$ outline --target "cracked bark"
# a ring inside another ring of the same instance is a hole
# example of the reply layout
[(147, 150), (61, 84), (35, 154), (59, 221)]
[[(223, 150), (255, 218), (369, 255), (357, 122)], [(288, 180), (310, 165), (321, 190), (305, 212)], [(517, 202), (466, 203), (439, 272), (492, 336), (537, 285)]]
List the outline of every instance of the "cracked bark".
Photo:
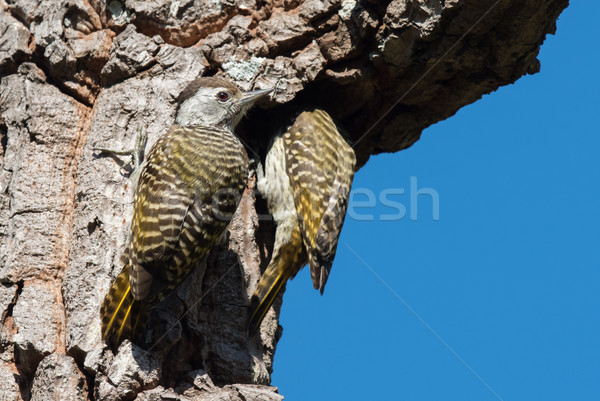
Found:
[(99, 304), (118, 270), (131, 216), (131, 184), (118, 159), (97, 157), (93, 147), (130, 148), (138, 128), (147, 131), (150, 146), (173, 121), (175, 100), (187, 82), (200, 75), (221, 74), (236, 81), (245, 89), (278, 86), (276, 95), (249, 114), (239, 131), (254, 153), (263, 158), (271, 135), (299, 108), (322, 106), (346, 129), (355, 146), (360, 166), (373, 154), (399, 151), (412, 145), (425, 127), (453, 115), (457, 110), (502, 86), (539, 70), (538, 53), (545, 36), (555, 31), (555, 22), (568, 0), (497, 1), (437, 0), (353, 1), (323, 0), (236, 0), (228, 2), (62, 0), (58, 1), (0, 0), (0, 317), (0, 398), (9, 400), (52, 399), (143, 400), (180, 399), (280, 400), (281, 396), (269, 385), (276, 345), (282, 331), (277, 322), (281, 298), (267, 317), (259, 338), (247, 339), (244, 332), (247, 301), (270, 257), (273, 228), (265, 215), (265, 203), (255, 195), (252, 178), (231, 227), (229, 242), (217, 249), (153, 315), (151, 327), (159, 335), (167, 333), (149, 353), (125, 342), (115, 355), (100, 343)]

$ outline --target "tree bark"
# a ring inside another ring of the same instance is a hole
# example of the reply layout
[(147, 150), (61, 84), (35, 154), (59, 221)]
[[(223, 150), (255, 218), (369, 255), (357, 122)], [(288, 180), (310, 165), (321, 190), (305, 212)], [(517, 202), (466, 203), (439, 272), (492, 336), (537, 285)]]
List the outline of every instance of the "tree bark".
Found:
[(265, 319), (260, 336), (248, 339), (244, 331), (248, 299), (270, 257), (274, 230), (252, 177), (229, 230), (229, 241), (213, 251), (184, 284), (153, 313), (150, 326), (160, 341), (148, 351), (125, 341), (115, 353), (104, 346), (100, 338), (99, 305), (121, 267), (119, 259), (125, 245), (132, 213), (132, 184), (121, 158), (99, 157), (96, 147), (130, 149), (137, 131), (144, 130), (149, 138), (147, 149), (174, 122), (175, 100), (187, 83), (200, 75), (221, 75), (236, 81), (243, 89), (278, 87), (271, 100), (258, 106), (239, 127), (251, 157), (264, 158), (271, 136), (300, 108), (324, 107), (348, 132), (362, 166), (372, 154), (402, 150), (416, 142), (423, 129), (500, 87), (539, 70), (537, 55), (546, 35), (555, 31), (555, 22), (569, 0), (397, 0), (389, 1), (247, 0), (215, 1), (0, 0), (0, 308), (2, 328), (0, 338), (0, 400), (147, 400), (176, 399), (281, 400), (276, 388), (269, 386), (274, 352), (282, 330), (277, 321), (282, 297)]

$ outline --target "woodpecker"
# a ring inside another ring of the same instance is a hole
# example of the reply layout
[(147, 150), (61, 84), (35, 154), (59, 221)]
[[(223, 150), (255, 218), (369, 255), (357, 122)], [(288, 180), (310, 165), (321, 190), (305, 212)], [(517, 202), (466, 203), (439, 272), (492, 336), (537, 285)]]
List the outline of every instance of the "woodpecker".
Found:
[(179, 96), (175, 123), (159, 138), (150, 151), (146, 161), (141, 164), (134, 197), (134, 209), (128, 245), (122, 257), (124, 267), (113, 283), (101, 306), (102, 337), (109, 345), (118, 345), (125, 337), (141, 343), (149, 310), (176, 288), (216, 243), (225, 230), (237, 207), (248, 178), (248, 157), (244, 147), (232, 130), (254, 102), (272, 90), (242, 92), (234, 83), (214, 77), (196, 79)]
[(335, 255), (339, 237), (344, 221), (357, 158), (352, 148), (341, 135), (332, 119), (324, 110), (303, 111), (286, 131), (276, 136), (266, 157), (264, 174), (257, 182), (257, 188), (266, 199), (268, 208), (276, 223), (275, 243), (272, 257), (250, 301), (248, 327), (248, 332), (251, 336), (258, 330), (264, 317), (275, 298), (285, 286), (288, 279), (293, 278), (304, 265), (309, 263), (313, 287), (323, 293)]

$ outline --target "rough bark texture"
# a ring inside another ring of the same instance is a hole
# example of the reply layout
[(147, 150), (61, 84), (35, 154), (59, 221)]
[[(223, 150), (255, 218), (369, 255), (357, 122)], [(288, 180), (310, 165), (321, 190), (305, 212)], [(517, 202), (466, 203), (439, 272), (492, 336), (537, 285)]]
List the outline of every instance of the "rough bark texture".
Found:
[(323, 107), (347, 129), (362, 166), (372, 154), (406, 149), (418, 139), (422, 130), (493, 90), (539, 70), (538, 51), (546, 35), (555, 31), (555, 21), (569, 0), (404, 0), (382, 1), (256, 0), (206, 1), (0, 0), (0, 309), (0, 400), (94, 399), (99, 400), (281, 400), (275, 388), (268, 386), (276, 344), (281, 333), (276, 312), (269, 313), (259, 338), (247, 339), (244, 330), (248, 298), (268, 260), (274, 227), (256, 212), (264, 213), (264, 204), (254, 195), (252, 179), (230, 229), (229, 243), (214, 251), (177, 292), (154, 312), (151, 326), (163, 339), (147, 352), (125, 341), (115, 354), (100, 342), (99, 304), (118, 271), (132, 212), (132, 194), (127, 169), (118, 158), (100, 157), (93, 147), (129, 148), (138, 129), (147, 131), (150, 146), (173, 121), (175, 99), (188, 81), (200, 75), (224, 74), (246, 89), (278, 86), (275, 95), (248, 116), (240, 130), (254, 153), (263, 156), (271, 134), (295, 109), (313, 106)]

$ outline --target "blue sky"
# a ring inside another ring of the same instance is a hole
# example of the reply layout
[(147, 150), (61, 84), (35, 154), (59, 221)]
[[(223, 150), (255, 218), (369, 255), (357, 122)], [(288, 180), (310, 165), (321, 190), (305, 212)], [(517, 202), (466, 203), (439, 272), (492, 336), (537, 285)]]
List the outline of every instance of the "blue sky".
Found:
[[(405, 193), (388, 197), (406, 206), (408, 215), (397, 221), (381, 221), (380, 216), (396, 212), (378, 201), (375, 209), (355, 209), (355, 216), (372, 213), (376, 221), (346, 220), (333, 270), (323, 297), (313, 290), (306, 268), (287, 286), (281, 320), (284, 330), (276, 355), (272, 382), (288, 400), (545, 400), (600, 400), (600, 213), (598, 209), (600, 194), (600, 138), (597, 117), (600, 112), (600, 91), (597, 17), (600, 13), (599, 2), (574, 2), (560, 16), (556, 36), (548, 36), (540, 52), (541, 72), (502, 88), (425, 131), (420, 141), (406, 151), (374, 157), (356, 175), (353, 189), (378, 193), (387, 188), (404, 188)], [(418, 188), (432, 188), (439, 196), (439, 220), (433, 219), (431, 195), (418, 196), (418, 219), (410, 219), (410, 178), (416, 179)], [(358, 194), (354, 200), (365, 200), (367, 196)]]

